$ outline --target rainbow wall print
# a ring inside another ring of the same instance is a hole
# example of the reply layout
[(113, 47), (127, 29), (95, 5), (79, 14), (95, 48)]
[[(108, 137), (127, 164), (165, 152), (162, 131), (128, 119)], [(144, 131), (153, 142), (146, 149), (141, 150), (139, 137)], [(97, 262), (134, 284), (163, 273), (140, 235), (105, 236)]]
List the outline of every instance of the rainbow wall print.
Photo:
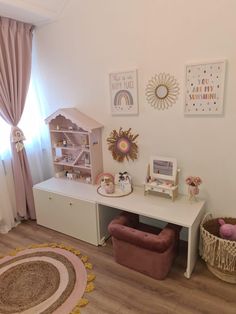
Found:
[(111, 106), (111, 113), (114, 115), (134, 115), (138, 114), (138, 105), (137, 82), (137, 70), (133, 70), (135, 71), (119, 72), (109, 74), (110, 82)]

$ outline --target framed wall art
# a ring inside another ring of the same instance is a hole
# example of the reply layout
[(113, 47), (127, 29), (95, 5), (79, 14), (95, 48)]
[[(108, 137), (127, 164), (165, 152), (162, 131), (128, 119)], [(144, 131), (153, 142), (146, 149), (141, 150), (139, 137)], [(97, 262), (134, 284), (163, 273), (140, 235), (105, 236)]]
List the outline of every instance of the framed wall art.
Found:
[(162, 110), (167, 109), (173, 105), (177, 100), (179, 92), (179, 85), (177, 81), (174, 76), (171, 75), (166, 73), (159, 73), (161, 74), (156, 75), (149, 80), (147, 85), (146, 88), (146, 93), (145, 91), (147, 101), (151, 104), (151, 106), (155, 108), (156, 109), (160, 109)]
[(198, 63), (190, 64), (186, 65), (185, 80), (185, 103), (184, 110), (185, 114), (196, 115), (214, 115), (223, 113), (224, 89), (225, 72), (226, 64), (226, 60), (219, 60), (221, 61), (209, 62)]
[(138, 115), (138, 101), (137, 78), (137, 70), (131, 70), (133, 71), (120, 72), (110, 73), (109, 76), (110, 85), (111, 105), (111, 111), (112, 115)]

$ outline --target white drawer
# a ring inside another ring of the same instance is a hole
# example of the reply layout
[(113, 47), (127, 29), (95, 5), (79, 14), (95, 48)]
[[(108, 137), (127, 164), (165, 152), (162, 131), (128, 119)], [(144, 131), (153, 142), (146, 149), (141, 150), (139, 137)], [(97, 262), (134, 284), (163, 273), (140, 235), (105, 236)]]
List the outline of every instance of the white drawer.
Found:
[(99, 244), (98, 238), (97, 215), (97, 208), (95, 202), (84, 201), (66, 196), (37, 189), (34, 188), (34, 195), (36, 211), (37, 223), (41, 225), (61, 232), (71, 236), (77, 238), (95, 245)]

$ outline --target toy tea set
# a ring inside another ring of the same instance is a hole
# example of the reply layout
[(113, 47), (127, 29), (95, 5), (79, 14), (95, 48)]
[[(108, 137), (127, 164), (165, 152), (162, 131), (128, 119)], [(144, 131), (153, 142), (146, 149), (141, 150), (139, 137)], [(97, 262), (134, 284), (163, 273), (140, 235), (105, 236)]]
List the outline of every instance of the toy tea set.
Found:
[(110, 197), (120, 197), (128, 195), (133, 192), (131, 176), (125, 171), (126, 172), (120, 172), (114, 176), (112, 174), (108, 173), (103, 173), (98, 177), (97, 182), (99, 185), (97, 191), (100, 195)]

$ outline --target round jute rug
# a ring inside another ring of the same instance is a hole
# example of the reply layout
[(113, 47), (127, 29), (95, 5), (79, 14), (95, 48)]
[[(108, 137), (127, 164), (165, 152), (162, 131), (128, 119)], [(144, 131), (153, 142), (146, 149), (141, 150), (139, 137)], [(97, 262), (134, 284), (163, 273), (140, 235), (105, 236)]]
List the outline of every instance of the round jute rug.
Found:
[(25, 249), (17, 249), (0, 260), (0, 314), (12, 314), (16, 313), (29, 314), (35, 313), (46, 314), (59, 314), (80, 313), (80, 307), (87, 304), (89, 300), (82, 298), (84, 293), (92, 291), (94, 288), (92, 281), (96, 278), (93, 274), (87, 274), (87, 270), (93, 267), (88, 261), (87, 256), (82, 256), (77, 249), (60, 244), (51, 244), (33, 245), (29, 248)]

